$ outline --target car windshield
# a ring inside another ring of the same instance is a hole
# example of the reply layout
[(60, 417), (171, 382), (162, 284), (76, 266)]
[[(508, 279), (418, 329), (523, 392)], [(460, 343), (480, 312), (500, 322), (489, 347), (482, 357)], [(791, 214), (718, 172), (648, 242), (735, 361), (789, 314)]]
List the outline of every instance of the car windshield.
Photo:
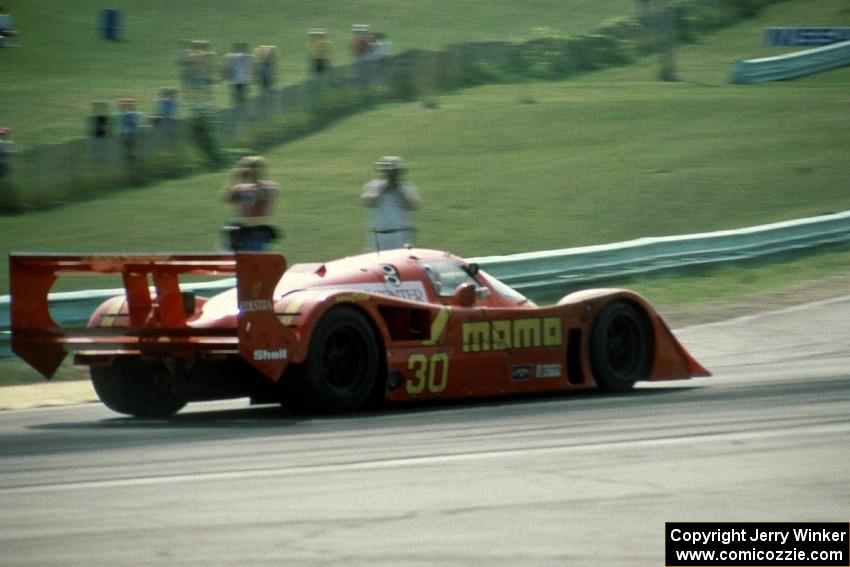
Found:
[(486, 298), (489, 292), (487, 285), (499, 295), (511, 302), (522, 303), (528, 302), (527, 298), (506, 284), (482, 270), (477, 269), (476, 265), (471, 265), (475, 270), (454, 259), (446, 259), (424, 262), (422, 264), (423, 269), (428, 277), (432, 287), (439, 297), (452, 297), (458, 286), (464, 283), (471, 283), (475, 285), (477, 298)]
[(500, 280), (484, 271), (480, 269), (479, 275), (484, 277), (493, 289), (500, 295), (506, 299), (520, 303), (529, 302), (528, 298)]
[(449, 297), (453, 296), (458, 286), (464, 283), (471, 283), (475, 285), (478, 294), (486, 293), (487, 289), (478, 281), (468, 273), (463, 264), (455, 260), (446, 259), (444, 260), (435, 260), (422, 263), (422, 268), (428, 277), (432, 287), (437, 295), (441, 297)]

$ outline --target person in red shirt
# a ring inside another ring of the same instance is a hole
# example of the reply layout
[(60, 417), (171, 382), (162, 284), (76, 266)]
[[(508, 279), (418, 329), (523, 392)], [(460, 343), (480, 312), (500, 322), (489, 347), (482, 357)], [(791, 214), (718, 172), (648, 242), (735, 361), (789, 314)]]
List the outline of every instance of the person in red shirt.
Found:
[(279, 192), (279, 185), (272, 181), (265, 179), (265, 161), (260, 156), (249, 156), (240, 160), (237, 171), (237, 182), (228, 189), (225, 200), (234, 206), (234, 213), (231, 224), (224, 229), (229, 233), (231, 249), (235, 251), (263, 251), (270, 242), (276, 238), (278, 232), (271, 221), (273, 207)]

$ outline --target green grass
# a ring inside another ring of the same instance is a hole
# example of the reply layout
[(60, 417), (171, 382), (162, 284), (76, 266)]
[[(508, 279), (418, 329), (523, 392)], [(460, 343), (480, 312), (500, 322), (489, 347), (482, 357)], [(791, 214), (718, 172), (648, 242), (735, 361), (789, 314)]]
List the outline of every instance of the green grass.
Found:
[[(770, 297), (787, 291), (804, 289), (815, 296), (819, 283), (839, 276), (844, 283), (850, 275), (850, 252), (845, 248), (836, 248), (817, 253), (797, 254), (739, 266), (721, 266), (693, 271), (672, 277), (666, 275), (625, 279), (619, 282), (663, 305), (669, 305), (683, 311), (704, 311), (747, 298), (756, 299), (758, 308), (771, 307)], [(825, 290), (827, 296), (834, 294), (835, 289)]]
[[(372, 176), (371, 163), (382, 154), (401, 154), (410, 164), (410, 179), (420, 186), (425, 204), (416, 217), (420, 244), (472, 256), (561, 248), (636, 238), (734, 228), (850, 208), (848, 148), (850, 129), (847, 68), (788, 82), (748, 86), (726, 85), (731, 60), (761, 56), (775, 52), (760, 45), (763, 27), (813, 21), (850, 25), (850, 12), (842, 1), (800, 0), (781, 3), (757, 18), (678, 50), (677, 61), (683, 81), (672, 85), (655, 82), (656, 60), (650, 57), (629, 67), (598, 72), (575, 80), (480, 87), (437, 98), (437, 108), (429, 109), (418, 103), (390, 104), (342, 121), (322, 132), (268, 152), (270, 175), (284, 187), (276, 219), (289, 235), (275, 246), (293, 261), (323, 260), (361, 251), (365, 240), (366, 213), (356, 202), (362, 183)], [(227, 171), (160, 183), (46, 211), (0, 218), (0, 253), (11, 251), (203, 251), (217, 248), (217, 231), (229, 214), (219, 195), (230, 179)], [(715, 282), (694, 293), (689, 278), (671, 278), (671, 286), (681, 285), (678, 298), (662, 281), (647, 280), (650, 297), (677, 303), (694, 297), (709, 301), (715, 287), (737, 294), (786, 284), (751, 278), (749, 268), (731, 268), (718, 279), (741, 282), (736, 286)], [(23, 30), (26, 12), (49, 2), (8, 4)], [(847, 257), (839, 256), (816, 273), (829, 274), (845, 271)], [(57, 72), (57, 89), (81, 89), (83, 82)], [(22, 50), (0, 50), (0, 58), (15, 57), (34, 47), (29, 32)], [(510, 35), (533, 20), (513, 24), (507, 19), (497, 33)], [(0, 112), (7, 112), (6, 97), (20, 86), (4, 84)], [(6, 263), (0, 269), (0, 294), (8, 291)], [(95, 12), (95, 5), (83, 2), (81, 10)], [(482, 39), (487, 32), (482, 27), (473, 38)], [(88, 279), (77, 286), (92, 287)]]
[[(28, 384), (36, 384), (45, 383), (45, 379), (36, 371), (21, 360), (16, 358), (0, 359), (0, 387)], [(75, 367), (71, 362), (71, 356), (60, 366), (52, 380), (58, 381), (88, 379), (89, 377), (88, 369), (84, 367)]]
[[(401, 154), (410, 164), (409, 178), (422, 189), (424, 204), (417, 216), (420, 244), (474, 256), (559, 248), (637, 238), (735, 228), (850, 208), (850, 167), (845, 150), (850, 133), (846, 94), (850, 69), (793, 82), (751, 87), (623, 81), (613, 71), (576, 81), (481, 87), (439, 99), (439, 109), (427, 109), (416, 103), (389, 105), (339, 122), (335, 127), (269, 152), (270, 176), (283, 184), (277, 220), (289, 236), (275, 247), (295, 261), (327, 259), (360, 251), (364, 245), (366, 217), (357, 200), (361, 185), (373, 175), (371, 163), (382, 154)], [(214, 249), (217, 230), (229, 214), (219, 195), (229, 180), (227, 171), (166, 182), (52, 210), (4, 218), (0, 224), (0, 251), (181, 251)], [(8, 286), (4, 267), (0, 289)], [(683, 52), (681, 67), (687, 70), (687, 58)]]
[[(299, 82), (307, 75), (307, 30), (312, 27), (328, 27), (334, 46), (334, 65), (350, 64), (349, 44), (351, 24), (368, 23), (376, 30), (388, 32), (396, 53), (413, 48), (428, 49), (465, 41), (525, 40), (542, 27), (555, 34), (585, 33), (608, 18), (635, 12), (634, 0), (598, 2), (591, 0), (532, 0), (520, 3), (507, 0), (466, 0), (462, 3), (428, 0), (400, 4), (391, 0), (299, 2), (282, 2), (275, 0), (179, 0), (112, 1), (106, 4), (93, 0), (7, 0), (4, 4), (19, 29), (22, 48), (0, 50), (3, 84), (0, 88), (0, 125), (12, 126), (18, 143), (25, 145), (82, 136), (92, 101), (132, 96), (140, 100), (140, 110), (149, 112), (159, 86), (178, 86), (176, 54), (179, 39), (208, 39), (218, 54), (225, 54), (233, 41), (245, 41), (252, 47), (262, 44), (278, 45), (282, 54), (280, 74), (283, 85)], [(98, 23), (100, 10), (106, 7), (122, 11), (124, 42), (110, 42), (99, 38)], [(224, 106), (229, 102), (226, 84), (216, 86), (217, 101)]]
[[(506, 0), (469, 0), (459, 3), (431, 0), (400, 4), (391, 0), (302, 2), (281, 2), (274, 0), (186, 0), (175, 2), (163, 0), (115, 0), (107, 6), (122, 11), (123, 42), (110, 42), (99, 38), (99, 13), (107, 4), (93, 0), (7, 0), (4, 4), (15, 20), (23, 48), (0, 50), (3, 83), (0, 89), (0, 125), (11, 126), (22, 147), (83, 136), (91, 101), (133, 96), (140, 100), (142, 111), (151, 111), (153, 98), (160, 86), (177, 86), (176, 50), (179, 39), (210, 39), (217, 54), (225, 53), (233, 41), (279, 45), (282, 55), (280, 74), (283, 85), (299, 82), (307, 75), (307, 29), (318, 26), (329, 28), (334, 45), (334, 63), (341, 66), (350, 62), (348, 44), (351, 24), (365, 22), (390, 35), (396, 53), (413, 48), (431, 49), (465, 41), (524, 40), (541, 35), (584, 34), (611, 17), (635, 14), (635, 0), (534, 0), (520, 3)], [(843, 0), (794, 0), (769, 11), (777, 15), (772, 25), (848, 25), (850, 15)], [(781, 49), (761, 47), (761, 29), (750, 35), (736, 34), (729, 45), (736, 48), (731, 58), (702, 62), (725, 75), (725, 68), (733, 58), (781, 53)], [(216, 86), (216, 101), (225, 106), (229, 98), (225, 84)]]

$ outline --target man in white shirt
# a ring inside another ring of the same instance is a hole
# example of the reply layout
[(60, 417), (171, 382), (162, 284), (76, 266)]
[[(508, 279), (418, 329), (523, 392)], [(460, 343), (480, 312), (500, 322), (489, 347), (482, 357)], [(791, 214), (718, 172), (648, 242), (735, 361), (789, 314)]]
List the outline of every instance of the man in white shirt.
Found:
[(247, 95), (248, 86), (252, 81), (252, 72), (253, 64), (251, 55), (247, 53), (247, 44), (243, 43), (234, 43), (231, 52), (225, 55), (225, 63), (223, 73), (232, 86), (233, 98), (233, 102), (234, 106), (240, 106), (244, 101)]
[(376, 169), (384, 174), (384, 179), (373, 179), (366, 184), (360, 197), (361, 203), (372, 210), (369, 226), (367, 248), (377, 251), (403, 247), (407, 244), (412, 244), (415, 234), (410, 212), (418, 207), (420, 201), (417, 187), (400, 179), (405, 166), (398, 156), (387, 156), (376, 162)]

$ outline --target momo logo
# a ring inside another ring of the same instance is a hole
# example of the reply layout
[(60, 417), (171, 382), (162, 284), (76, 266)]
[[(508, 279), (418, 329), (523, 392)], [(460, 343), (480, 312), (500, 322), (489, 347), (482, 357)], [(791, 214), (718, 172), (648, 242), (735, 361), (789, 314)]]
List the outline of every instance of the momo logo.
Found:
[(255, 349), (253, 352), (253, 359), (256, 361), (265, 361), (284, 360), (288, 358), (288, 350), (286, 349), (269, 350), (263, 349)]
[(485, 352), (510, 349), (561, 346), (563, 342), (562, 320), (558, 317), (549, 317), (545, 318), (533, 318), (472, 322), (462, 323), (462, 352)]

